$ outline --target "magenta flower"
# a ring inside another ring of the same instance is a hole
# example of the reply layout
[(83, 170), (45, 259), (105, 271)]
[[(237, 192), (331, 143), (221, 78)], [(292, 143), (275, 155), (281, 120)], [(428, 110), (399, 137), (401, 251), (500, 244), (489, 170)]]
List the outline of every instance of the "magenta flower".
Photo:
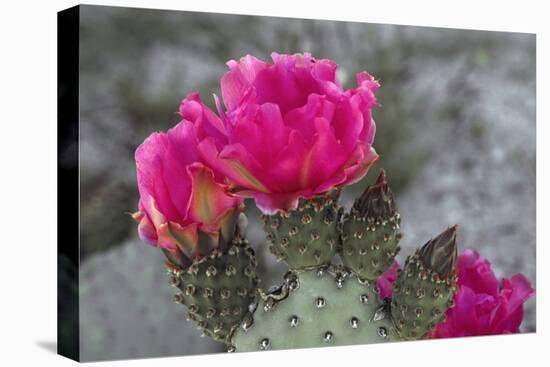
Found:
[(506, 334), (518, 332), (523, 318), (523, 303), (536, 293), (527, 278), (521, 274), (517, 274), (508, 279), (503, 277), (501, 287), (492, 270), (489, 262), (473, 250), (466, 250), (458, 259), (458, 290), (454, 297), (455, 306), (447, 311), (446, 320), (438, 324), (430, 337), (439, 338)]
[(181, 103), (180, 112), (186, 119), (202, 126), (201, 130), (205, 133), (198, 147), (201, 158), (211, 167), (230, 181), (234, 192), (240, 196), (254, 198), (258, 207), (268, 214), (297, 207), (299, 198), (311, 198), (329, 191), (334, 188), (353, 183), (361, 179), (378, 157), (372, 146), (375, 133), (375, 125), (370, 111), (377, 103), (374, 94), (380, 85), (368, 74), (363, 72), (357, 74), (358, 87), (354, 89), (343, 90), (336, 79), (337, 64), (330, 60), (316, 60), (308, 54), (284, 55), (272, 53), (273, 63), (267, 63), (249, 55), (238, 61), (227, 62), (230, 69), (223, 77), (221, 83), (223, 102), (226, 108), (224, 113), (220, 101), (216, 99), (219, 117), (205, 106), (196, 93), (190, 95)]
[(198, 240), (200, 232), (209, 236), (213, 248), (217, 248), (220, 232), (242, 203), (242, 199), (236, 198), (228, 194), (227, 187), (219, 177), (201, 162), (197, 149), (199, 142), (197, 128), (191, 123), (184, 120), (165, 133), (152, 133), (138, 148), (135, 154), (138, 185), (140, 196), (139, 211), (132, 215), (138, 223), (139, 236), (148, 243), (165, 249), (175, 253), (179, 251), (191, 260), (201, 255)]
[(400, 267), (399, 263), (394, 262), (390, 268), (389, 268), (383, 273), (379, 276), (376, 282), (376, 285), (379, 290), (379, 295), (382, 300), (388, 297), (392, 297), (392, 289), (393, 285), (397, 279), (398, 271)]

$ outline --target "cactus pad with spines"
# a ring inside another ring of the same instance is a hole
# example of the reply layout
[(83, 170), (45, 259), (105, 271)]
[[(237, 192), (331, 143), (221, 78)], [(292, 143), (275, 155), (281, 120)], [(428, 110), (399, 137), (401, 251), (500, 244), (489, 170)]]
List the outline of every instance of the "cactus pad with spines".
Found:
[(436, 324), (442, 320), (448, 308), (452, 306), (453, 295), (456, 290), (456, 259), (457, 255), (456, 242), (456, 226), (448, 229), (435, 238), (429, 241), (412, 256), (408, 256), (403, 270), (399, 273), (398, 278), (393, 288), (392, 315), (395, 324), (401, 336), (405, 339), (417, 339), (426, 335)]
[(231, 339), (233, 348), (237, 351), (256, 351), (260, 350), (298, 348), (385, 342), (400, 339), (392, 323), (388, 304), (380, 301), (375, 287), (367, 281), (361, 281), (344, 267), (330, 266), (311, 270), (288, 272), (282, 287), (263, 295), (253, 314), (247, 315), (240, 327), (236, 329)]
[(195, 321), (204, 334), (225, 343), (234, 327), (240, 323), (243, 317), (248, 311), (249, 304), (253, 302), (256, 295), (258, 280), (256, 273), (256, 261), (253, 250), (248, 246), (245, 240), (236, 237), (231, 246), (223, 253), (215, 253), (194, 262), (185, 271), (172, 264), (168, 264), (170, 283), (182, 291), (175, 295), (174, 302), (186, 305), (188, 312), (188, 319)]
[(300, 200), (298, 207), (288, 211), (262, 217), (268, 239), (271, 243), (270, 250), (279, 260), (284, 260), (291, 269), (295, 269), (328, 264), (336, 253), (339, 246), (339, 228), (342, 210), (337, 201), (338, 192), (329, 194), (309, 200)]
[(382, 170), (375, 184), (368, 187), (365, 191), (355, 202), (350, 212), (345, 215), (342, 236), (342, 262), (364, 279), (374, 280), (379, 276), (392, 264), (399, 249), (398, 243), (401, 238), (400, 225), (400, 216), (396, 209), (393, 194), (387, 183), (385, 174)]
[[(232, 241), (213, 247), (209, 236), (200, 238), (200, 254), (213, 251), (210, 255), (193, 261), (178, 249), (174, 252), (165, 251), (168, 261), (171, 284), (180, 290), (174, 300), (187, 306), (189, 319), (194, 320), (205, 335), (224, 343), (230, 351), (246, 351), (376, 343), (403, 340), (421, 339), (427, 335), (444, 316), (452, 301), (456, 286), (456, 226), (451, 227), (427, 243), (408, 258), (394, 285), (392, 298), (380, 299), (375, 283), (377, 278), (391, 266), (399, 249), (400, 231), (400, 218), (383, 170), (374, 185), (369, 186), (355, 202), (350, 212), (343, 217), (343, 210), (337, 202), (338, 190), (318, 197), (300, 201), (297, 208), (262, 217), (272, 251), (280, 260), (284, 260), (290, 268), (281, 286), (265, 291), (259, 288), (255, 270), (257, 260), (242, 235), (246, 226), (246, 217), (242, 212), (234, 225), (235, 233)], [(335, 255), (340, 255), (343, 264), (336, 265)]]

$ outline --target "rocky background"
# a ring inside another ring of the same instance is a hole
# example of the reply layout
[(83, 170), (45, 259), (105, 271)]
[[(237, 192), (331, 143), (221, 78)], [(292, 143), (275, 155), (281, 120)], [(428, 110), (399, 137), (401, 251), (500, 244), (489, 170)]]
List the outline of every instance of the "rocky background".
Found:
[[(378, 96), (382, 106), (373, 113), (377, 122), (376, 149), (383, 157), (363, 181), (343, 191), (343, 202), (347, 207), (383, 166), (387, 171), (402, 214), (403, 239), (400, 260), (448, 226), (459, 223), (459, 248), (475, 248), (491, 261), (499, 278), (522, 272), (535, 283), (535, 35), (308, 20), (83, 6), (81, 10), (80, 90), (81, 94), (81, 255), (80, 286), (81, 357), (85, 360), (125, 359), (224, 351), (222, 346), (203, 337), (185, 318), (184, 308), (171, 302), (173, 291), (167, 282), (161, 253), (138, 240), (135, 225), (128, 213), (136, 210), (138, 201), (133, 154), (136, 147), (153, 131), (167, 129), (179, 121), (175, 113), (186, 94), (197, 89), (212, 107), (211, 93), (220, 94), (218, 82), (227, 61), (249, 53), (267, 60), (271, 51), (286, 53), (310, 51), (315, 57), (335, 59), (341, 66), (340, 78), (346, 88), (354, 84), (354, 73), (366, 69), (382, 83)], [(265, 287), (276, 284), (285, 268), (268, 255), (256, 210), (249, 205), (250, 226), (248, 236), (258, 253)], [(535, 332), (535, 298), (527, 302), (522, 332)]]

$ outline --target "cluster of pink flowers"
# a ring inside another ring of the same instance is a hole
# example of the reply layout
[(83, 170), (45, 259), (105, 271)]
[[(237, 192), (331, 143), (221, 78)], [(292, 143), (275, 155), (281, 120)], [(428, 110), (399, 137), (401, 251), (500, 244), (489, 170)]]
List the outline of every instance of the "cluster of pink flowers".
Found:
[[(445, 320), (439, 323), (428, 337), (435, 338), (442, 338), (504, 334), (517, 333), (523, 318), (523, 305), (535, 292), (527, 278), (521, 274), (516, 274), (509, 279), (504, 277), (500, 284), (493, 271), (489, 262), (477, 252), (472, 250), (465, 250), (458, 258), (458, 289), (454, 296), (454, 306), (447, 311)], [(377, 285), (383, 298), (391, 296), (393, 283), (397, 280), (398, 263), (394, 263), (394, 265), (378, 278)]]
[(203, 103), (198, 93), (192, 93), (185, 98), (178, 109), (183, 121), (166, 133), (153, 133), (136, 151), (137, 174), (140, 196), (139, 211), (133, 215), (139, 224), (139, 233), (142, 239), (170, 251), (179, 249), (189, 256), (201, 256), (196, 244), (200, 232), (216, 238), (223, 222), (241, 206), (243, 198), (253, 198), (260, 209), (267, 214), (296, 208), (299, 198), (311, 198), (341, 186), (353, 183), (361, 179), (378, 157), (372, 146), (375, 133), (375, 125), (370, 111), (378, 104), (374, 95), (379, 85), (368, 73), (362, 72), (357, 74), (358, 87), (344, 91), (336, 78), (337, 64), (331, 60), (315, 59), (309, 54), (281, 55), (273, 53), (273, 63), (267, 63), (249, 55), (237, 61), (228, 61), (229, 70), (221, 80), (223, 105), (216, 96), (217, 114)]

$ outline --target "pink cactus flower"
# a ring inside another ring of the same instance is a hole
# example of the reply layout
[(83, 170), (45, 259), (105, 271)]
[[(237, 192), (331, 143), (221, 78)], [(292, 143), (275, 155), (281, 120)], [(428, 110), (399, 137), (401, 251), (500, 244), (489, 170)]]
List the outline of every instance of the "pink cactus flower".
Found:
[(296, 208), (299, 198), (311, 198), (329, 191), (334, 188), (353, 183), (361, 179), (378, 157), (372, 145), (376, 128), (370, 111), (377, 105), (375, 93), (380, 85), (366, 72), (357, 73), (357, 88), (343, 90), (336, 78), (337, 64), (330, 60), (317, 60), (309, 54), (281, 55), (272, 53), (273, 63), (268, 63), (249, 55), (238, 60), (228, 62), (229, 70), (221, 80), (222, 96), (226, 111), (222, 108), (221, 102), (216, 98), (219, 117), (202, 103), (197, 93), (190, 94), (182, 103), (180, 111), (183, 117), (200, 125), (205, 135), (198, 146), (201, 159), (218, 173), (228, 178), (234, 192), (240, 196), (254, 198), (258, 207), (266, 214)]
[(384, 273), (379, 276), (376, 282), (376, 285), (379, 290), (379, 297), (383, 300), (388, 297), (392, 297), (392, 289), (393, 285), (397, 279), (398, 271), (400, 267), (399, 263), (394, 262), (391, 267), (387, 269)]
[(443, 338), (517, 333), (523, 318), (523, 303), (536, 293), (526, 277), (521, 274), (516, 274), (509, 279), (504, 277), (500, 285), (492, 270), (489, 262), (475, 251), (466, 249), (458, 259), (458, 290), (454, 297), (455, 306), (447, 311), (446, 320), (438, 324), (430, 336), (434, 338)]
[(208, 235), (212, 241), (213, 247), (217, 247), (220, 231), (241, 205), (242, 199), (231, 196), (227, 191), (227, 187), (219, 177), (201, 162), (197, 149), (199, 142), (196, 126), (185, 120), (166, 132), (152, 133), (138, 148), (135, 154), (138, 185), (140, 197), (139, 204), (139, 211), (132, 215), (138, 223), (139, 237), (148, 243), (168, 250), (173, 253), (181, 252), (190, 260), (201, 256), (201, 250), (198, 245), (198, 238), (200, 233)]

